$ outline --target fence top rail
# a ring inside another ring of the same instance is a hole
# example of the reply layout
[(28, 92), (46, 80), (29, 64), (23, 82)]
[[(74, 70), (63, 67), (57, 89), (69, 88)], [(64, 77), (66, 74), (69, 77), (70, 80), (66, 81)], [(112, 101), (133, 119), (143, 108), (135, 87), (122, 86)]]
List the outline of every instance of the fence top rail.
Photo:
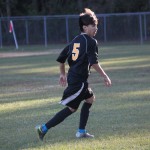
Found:
[[(23, 20), (27, 19), (25, 20), (36, 19), (41, 19), (46, 18), (44, 19), (49, 18), (47, 19), (54, 18), (77, 18), (80, 16), (78, 15), (74, 14), (76, 15), (54, 15), (40, 16), (18, 16), (4, 17), (0, 17), (0, 20), (8, 20), (12, 19), (15, 20), (15, 19), (19, 20)], [(106, 14), (97, 14), (96, 13), (97, 17), (102, 17), (117, 16), (123, 16), (138, 15), (146, 15), (150, 14), (150, 12), (134, 12), (130, 13), (130, 12), (128, 13), (114, 13), (108, 14), (110, 13)]]

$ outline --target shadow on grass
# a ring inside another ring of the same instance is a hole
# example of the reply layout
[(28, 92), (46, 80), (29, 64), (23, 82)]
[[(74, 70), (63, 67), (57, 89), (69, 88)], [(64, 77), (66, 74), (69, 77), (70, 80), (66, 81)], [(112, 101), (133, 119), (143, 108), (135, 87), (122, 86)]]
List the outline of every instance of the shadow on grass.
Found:
[[(50, 64), (50, 67), (55, 65), (51, 62), (55, 60), (49, 56), (45, 57), (41, 56), (10, 59), (1, 59), (1, 63), (9, 67), (4, 72), (3, 84), (0, 90), (4, 88), (7, 90), (4, 95), (2, 90), (0, 103), (2, 104), (0, 117), (0, 149), (5, 150), (28, 149), (32, 149), (41, 147), (44, 145), (50, 145), (52, 146), (61, 143), (75, 142), (75, 133), (78, 126), (80, 109), (61, 124), (56, 127), (51, 129), (46, 136), (44, 143), (40, 143), (33, 128), (38, 124), (44, 123), (48, 120), (56, 113), (63, 108), (63, 107), (56, 102), (61, 95), (62, 91), (55, 86), (51, 88), (47, 85), (52, 84), (52, 85), (56, 84), (55, 72), (52, 76), (47, 75), (50, 73), (44, 71), (41, 73), (37, 71), (38, 76), (34, 73), (28, 71), (36, 68), (41, 68)], [(98, 83), (99, 79), (98, 80), (94, 73), (92, 80), (93, 91), (95, 91), (97, 99), (91, 110), (89, 121), (87, 129), (95, 135), (96, 139), (103, 139), (116, 136), (127, 135), (133, 133), (148, 133), (150, 130), (150, 121), (149, 116), (150, 112), (149, 95), (148, 93), (149, 89), (149, 64), (146, 58), (143, 64), (137, 62), (132, 65), (128, 64), (120, 65), (119, 62), (116, 66), (104, 63), (106, 66), (106, 71), (108, 70), (112, 78), (113, 84), (112, 89), (107, 90)], [(147, 49), (144, 51), (140, 49), (136, 54), (137, 48), (136, 46), (133, 51), (131, 46), (129, 50), (125, 46), (125, 55), (120, 51), (121, 47), (116, 51), (114, 48), (115, 53), (111, 50), (111, 57), (115, 59), (120, 57), (120, 59), (124, 57), (135, 56), (135, 54), (138, 56), (143, 56), (148, 55)], [(20, 68), (25, 69), (24, 66), (27, 64), (27, 77), (20, 73), (21, 76), (17, 76), (14, 72), (7, 72), (12, 62), (12, 71), (14, 66), (21, 63)], [(109, 52), (108, 50), (104, 55), (108, 58)], [(51, 101), (53, 96), (55, 101)], [(19, 89), (20, 94), (16, 93)], [(51, 81), (47, 79), (52, 77)], [(16, 86), (18, 88), (13, 91)], [(35, 90), (31, 91), (33, 87)], [(3, 74), (0, 69), (1, 75)], [(41, 78), (46, 78), (45, 80)], [(3, 85), (8, 82), (8, 84)]]
[[(62, 123), (56, 127), (50, 130), (46, 136), (44, 143), (39, 142), (36, 134), (33, 128), (38, 124), (44, 123), (63, 107), (55, 102), (53, 103), (44, 102), (39, 105), (30, 107), (26, 107), (22, 109), (19, 108), (15, 111), (10, 112), (2, 113), (1, 118), (1, 122), (0, 126), (1, 132), (1, 137), (0, 144), (2, 150), (9, 149), (13, 150), (20, 149), (35, 148), (41, 146), (45, 144), (50, 144), (52, 145), (58, 143), (63, 143), (70, 142), (75, 140), (75, 133), (78, 126), (79, 117), (80, 109), (74, 114), (68, 118)], [(146, 102), (140, 103), (138, 101), (126, 102), (123, 101), (127, 99), (124, 97), (119, 103), (117, 99), (113, 104), (110, 98), (108, 101), (102, 101), (96, 102), (91, 111), (89, 121), (88, 128), (94, 135), (95, 133), (96, 138), (101, 139), (106, 138), (110, 136), (121, 135), (126, 135), (132, 133), (148, 132), (150, 130), (149, 123), (150, 125), (149, 115), (150, 111), (149, 110), (150, 105)], [(17, 101), (16, 104), (17, 106)]]

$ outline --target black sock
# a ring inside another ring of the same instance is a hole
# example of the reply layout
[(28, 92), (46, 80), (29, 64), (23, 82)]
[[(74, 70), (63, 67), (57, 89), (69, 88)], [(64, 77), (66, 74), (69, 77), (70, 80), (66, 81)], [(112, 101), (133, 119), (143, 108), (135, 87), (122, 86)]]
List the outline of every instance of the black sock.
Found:
[(80, 118), (79, 129), (85, 129), (85, 127), (87, 123), (89, 115), (90, 110), (89, 112), (89, 110), (92, 105), (93, 104), (87, 103), (85, 102), (82, 107), (81, 109)]
[(50, 129), (50, 128), (55, 126), (60, 123), (66, 118), (73, 113), (68, 107), (67, 107), (63, 109), (59, 112), (50, 120), (45, 124), (48, 129)]

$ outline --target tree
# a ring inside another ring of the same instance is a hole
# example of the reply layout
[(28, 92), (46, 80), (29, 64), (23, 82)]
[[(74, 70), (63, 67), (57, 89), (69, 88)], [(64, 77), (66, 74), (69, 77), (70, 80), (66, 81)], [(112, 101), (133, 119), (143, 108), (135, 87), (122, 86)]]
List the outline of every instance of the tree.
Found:
[(15, 16), (42, 15), (51, 15), (70, 14), (78, 14), (86, 7), (90, 8), (96, 12), (97, 13), (111, 13), (120, 12), (118, 13), (127, 12), (131, 12), (146, 11), (150, 11), (150, 0), (54, 0), (27, 0), (0, 0), (0, 10), (1, 16)]
[(10, 4), (10, 0), (6, 0), (6, 6), (7, 16), (11, 16), (11, 11)]

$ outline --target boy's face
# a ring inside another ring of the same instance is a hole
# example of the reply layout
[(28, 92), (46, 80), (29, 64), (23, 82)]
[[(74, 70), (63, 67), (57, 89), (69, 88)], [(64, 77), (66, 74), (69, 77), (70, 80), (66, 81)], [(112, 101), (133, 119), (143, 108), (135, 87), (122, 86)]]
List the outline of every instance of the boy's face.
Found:
[(83, 26), (83, 28), (85, 33), (91, 37), (94, 37), (96, 35), (97, 31), (98, 30), (97, 25), (92, 24), (94, 25), (89, 24), (91, 25)]

